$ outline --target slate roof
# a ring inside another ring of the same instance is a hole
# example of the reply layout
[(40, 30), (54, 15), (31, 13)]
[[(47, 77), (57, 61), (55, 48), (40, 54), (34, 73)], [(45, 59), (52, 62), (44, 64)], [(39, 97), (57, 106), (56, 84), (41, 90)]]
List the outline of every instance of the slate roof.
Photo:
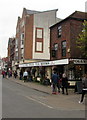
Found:
[(67, 19), (71, 19), (69, 18), (82, 21), (87, 20), (87, 12), (76, 11), (64, 19), (50, 27), (51, 28), (57, 25), (58, 24), (59, 24), (67, 20)]
[(40, 12), (40, 11), (28, 10), (26, 9), (27, 14), (31, 14), (29, 15), (34, 14)]

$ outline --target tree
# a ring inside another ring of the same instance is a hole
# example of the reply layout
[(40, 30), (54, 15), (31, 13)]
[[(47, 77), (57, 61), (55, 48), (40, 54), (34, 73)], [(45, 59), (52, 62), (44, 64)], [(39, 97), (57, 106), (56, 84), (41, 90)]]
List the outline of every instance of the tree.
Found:
[(86, 58), (87, 58), (87, 21), (85, 20), (83, 24), (83, 29), (81, 33), (80, 35), (79, 33), (79, 35), (76, 42), (77, 43), (77, 47), (81, 50), (82, 54), (83, 57)]

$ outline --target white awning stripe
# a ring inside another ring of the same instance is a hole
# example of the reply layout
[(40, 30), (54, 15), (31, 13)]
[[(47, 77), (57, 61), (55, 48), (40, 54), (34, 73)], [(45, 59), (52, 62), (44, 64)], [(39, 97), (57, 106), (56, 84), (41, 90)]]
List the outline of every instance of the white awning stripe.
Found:
[(27, 67), (40, 66), (49, 66), (58, 65), (62, 65), (69, 64), (69, 60), (67, 59), (62, 59), (62, 60), (48, 61), (41, 62), (29, 63), (25, 64), (27, 63), (23, 64), (19, 64), (19, 67)]

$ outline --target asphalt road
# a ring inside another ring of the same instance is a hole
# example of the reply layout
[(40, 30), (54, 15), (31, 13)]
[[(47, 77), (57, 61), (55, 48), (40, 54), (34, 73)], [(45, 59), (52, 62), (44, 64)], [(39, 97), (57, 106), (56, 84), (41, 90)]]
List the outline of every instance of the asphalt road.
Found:
[(12, 81), (7, 79), (3, 79), (2, 82), (2, 118), (85, 118), (85, 111), (83, 110), (66, 110), (66, 109), (64, 110), (59, 107), (60, 108), (56, 108), (55, 105), (52, 104), (51, 106), (50, 101), (48, 98), (52, 99), (50, 98), (54, 97), (45, 93), (40, 92), (30, 88), (16, 83)]

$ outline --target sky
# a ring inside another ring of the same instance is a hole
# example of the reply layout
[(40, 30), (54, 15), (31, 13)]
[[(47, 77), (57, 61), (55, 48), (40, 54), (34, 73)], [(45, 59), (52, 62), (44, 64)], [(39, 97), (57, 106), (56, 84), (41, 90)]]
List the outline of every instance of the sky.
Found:
[(7, 52), (8, 40), (10, 37), (15, 37), (16, 31), (16, 27), (18, 16), (22, 17), (23, 8), (30, 9), (30, 10), (43, 11), (49, 10), (58, 9), (57, 16), (58, 18), (62, 18), (63, 19), (70, 15), (71, 14), (75, 11), (78, 10), (76, 11), (81, 11), (85, 12), (85, 3), (87, 0), (0, 0), (0, 57), (5, 57), (7, 56)]

